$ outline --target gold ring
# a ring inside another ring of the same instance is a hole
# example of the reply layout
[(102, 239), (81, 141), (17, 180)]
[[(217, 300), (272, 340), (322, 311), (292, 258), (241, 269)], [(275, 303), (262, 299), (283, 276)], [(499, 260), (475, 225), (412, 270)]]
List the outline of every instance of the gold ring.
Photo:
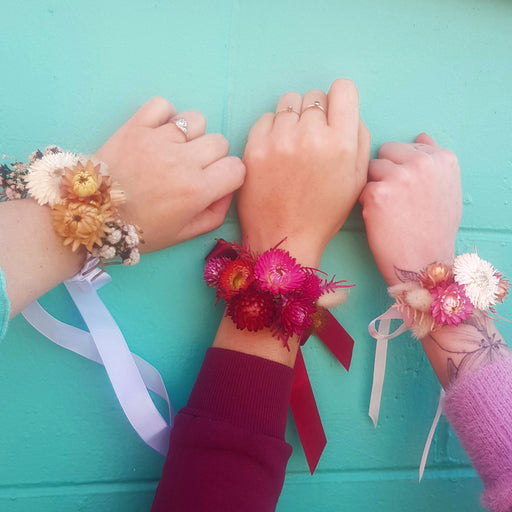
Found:
[(300, 118), (300, 112), (294, 109), (292, 105), (290, 105), (286, 107), (282, 109), (281, 109), (275, 113), (276, 118), (279, 114), (284, 113), (294, 113), (298, 115)]
[(302, 113), (309, 109), (317, 109), (321, 110), (325, 115), (326, 113), (326, 109), (322, 106), (318, 100), (314, 102), (314, 103), (307, 106), (303, 109)]

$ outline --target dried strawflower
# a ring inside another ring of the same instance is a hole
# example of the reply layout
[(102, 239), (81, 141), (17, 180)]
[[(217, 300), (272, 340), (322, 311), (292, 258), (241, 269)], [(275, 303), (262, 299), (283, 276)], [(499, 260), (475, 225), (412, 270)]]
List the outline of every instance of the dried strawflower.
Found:
[(33, 161), (29, 168), (29, 172), (26, 179), (28, 188), (30, 195), (36, 199), (40, 205), (49, 204), (50, 208), (56, 204), (61, 202), (62, 196), (60, 187), (65, 168), (71, 168), (78, 164), (80, 156), (69, 152), (63, 152), (53, 153), (49, 152), (40, 158)]
[(226, 267), (220, 278), (218, 290), (218, 296), (225, 298), (229, 298), (240, 291), (247, 289), (253, 280), (253, 266), (248, 262), (239, 258), (235, 260), (230, 262)]
[(246, 329), (250, 331), (257, 331), (272, 325), (275, 312), (275, 308), (272, 295), (268, 292), (251, 287), (250, 288), (234, 296), (229, 302), (227, 310), (227, 315), (231, 317), (238, 329)]
[(482, 259), (475, 253), (467, 253), (459, 256), (455, 259), (453, 268), (454, 278), (456, 282), (464, 286), (465, 293), (475, 308), (482, 310), (486, 310), (496, 303), (498, 296), (500, 279), (496, 270), (490, 263)]
[(296, 334), (301, 335), (312, 323), (311, 315), (315, 312), (315, 305), (304, 297), (298, 297), (291, 295), (283, 295), (277, 304), (277, 315), (276, 330), (278, 337), (286, 343), (288, 338)]
[[(65, 172), (61, 184), (62, 195), (69, 199), (77, 198), (84, 199), (98, 194), (102, 180), (102, 176), (99, 171), (100, 165), (95, 166), (89, 159), (84, 166), (81, 162), (70, 168), (65, 167)], [(101, 195), (97, 200), (102, 200)]]
[(509, 292), (510, 282), (506, 279), (505, 279), (501, 273), (497, 272), (496, 275), (499, 279), (497, 296), (496, 297), (496, 301), (502, 303), (505, 299)]
[(288, 252), (280, 249), (274, 248), (263, 253), (258, 259), (254, 267), (254, 273), (255, 277), (259, 282), (261, 287), (268, 290), (272, 293), (285, 293), (300, 288), (304, 281), (305, 275), (300, 265), (296, 263), (295, 258), (291, 257)]
[(450, 281), (453, 275), (451, 270), (448, 266), (441, 263), (436, 263), (428, 265), (424, 270), (418, 273), (418, 279), (425, 289), (430, 289), (436, 286), (440, 283), (444, 281)]
[(431, 313), (436, 324), (458, 325), (464, 320), (470, 317), (474, 307), (465, 292), (464, 286), (456, 282), (451, 284), (441, 283), (436, 287), (430, 290), (433, 300), (431, 306)]
[(224, 271), (228, 265), (232, 260), (226, 257), (215, 257), (209, 259), (206, 264), (203, 276), (205, 281), (208, 286), (215, 287), (219, 286), (221, 276)]
[(114, 218), (112, 209), (110, 204), (100, 205), (94, 203), (72, 202), (68, 202), (61, 204), (56, 204), (51, 211), (52, 221), (55, 232), (64, 239), (64, 245), (71, 245), (72, 251), (76, 251), (80, 245), (84, 245), (90, 253), (95, 244), (102, 246), (102, 239), (108, 231), (107, 222), (112, 221)]

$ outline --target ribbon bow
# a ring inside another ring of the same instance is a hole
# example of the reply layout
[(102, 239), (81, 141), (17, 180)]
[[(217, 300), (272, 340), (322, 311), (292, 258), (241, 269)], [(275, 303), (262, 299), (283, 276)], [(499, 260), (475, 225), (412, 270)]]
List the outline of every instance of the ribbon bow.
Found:
[[(302, 353), (299, 347), (295, 365), (295, 377), (292, 387), (290, 401), (290, 406), (311, 474), (313, 474), (316, 468), (327, 441)], [(329, 311), (325, 310), (324, 323), (315, 333), (348, 372), (351, 363), (354, 341), (346, 331)], [(205, 260), (215, 257), (226, 257), (232, 259), (236, 258), (237, 254), (225, 241), (219, 240), (210, 253), (206, 256)], [(309, 337), (308, 333), (301, 341), (302, 346)]]

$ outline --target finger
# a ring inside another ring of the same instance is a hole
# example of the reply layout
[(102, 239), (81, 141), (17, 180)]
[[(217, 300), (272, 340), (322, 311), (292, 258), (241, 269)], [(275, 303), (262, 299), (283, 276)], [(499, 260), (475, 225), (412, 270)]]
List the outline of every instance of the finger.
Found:
[(227, 156), (229, 152), (229, 143), (223, 135), (216, 133), (214, 134), (206, 134), (189, 142), (186, 147), (187, 151), (190, 150), (190, 155), (199, 162), (202, 168), (205, 168), (216, 161)]
[(213, 163), (204, 169), (203, 173), (199, 178), (201, 181), (201, 187), (204, 193), (204, 205), (210, 204), (233, 192), (242, 186), (245, 176), (245, 166), (239, 158), (235, 157), (225, 157)]
[(369, 159), (371, 147), (371, 135), (368, 129), (360, 117), (358, 132), (358, 150), (356, 162), (356, 171), (362, 175), (366, 181), (367, 178), (369, 163)]
[(168, 123), (158, 129), (168, 132), (169, 141), (176, 142), (185, 142), (193, 140), (203, 135), (206, 129), (206, 119), (200, 112), (193, 110), (189, 110), (177, 114), (170, 119)]
[(302, 101), (301, 114), (300, 119), (301, 123), (316, 123), (324, 125), (327, 123), (327, 96), (322, 90), (309, 90), (304, 96)]
[(376, 193), (382, 187), (382, 183), (377, 183), (372, 181), (367, 183), (364, 187), (359, 197), (359, 201), (363, 208), (363, 217), (366, 223), (366, 215), (367, 211), (366, 209), (369, 204), (373, 201)]
[(328, 94), (328, 125), (333, 128), (339, 135), (339, 139), (343, 141), (347, 147), (352, 147), (357, 143), (360, 114), (359, 116), (359, 93), (353, 82), (347, 79), (337, 79), (332, 84)]
[(288, 92), (281, 97), (277, 105), (274, 118), (273, 129), (278, 131), (285, 130), (296, 126), (299, 121), (301, 109), (302, 97), (297, 92)]
[(198, 214), (184, 227), (179, 236), (181, 242), (209, 232), (220, 227), (223, 223), (234, 195), (234, 192), (214, 202)]
[(388, 179), (397, 172), (398, 165), (389, 160), (378, 158), (370, 161), (368, 171), (368, 181), (380, 182)]
[(416, 138), (415, 142), (417, 143), (424, 144), (435, 147), (438, 147), (437, 143), (427, 134), (423, 132), (419, 134)]
[(389, 160), (397, 164), (402, 164), (410, 160), (416, 151), (415, 147), (411, 144), (398, 142), (386, 142), (379, 148), (378, 155), (379, 159), (384, 159)]
[(158, 127), (168, 122), (170, 118), (174, 116), (177, 113), (177, 109), (167, 100), (161, 97), (154, 97), (143, 105), (132, 117), (131, 121), (139, 125), (154, 128)]
[(271, 132), (273, 125), (275, 114), (273, 113), (264, 113), (256, 122), (251, 129), (248, 136), (248, 142), (255, 140), (257, 141), (266, 136)]

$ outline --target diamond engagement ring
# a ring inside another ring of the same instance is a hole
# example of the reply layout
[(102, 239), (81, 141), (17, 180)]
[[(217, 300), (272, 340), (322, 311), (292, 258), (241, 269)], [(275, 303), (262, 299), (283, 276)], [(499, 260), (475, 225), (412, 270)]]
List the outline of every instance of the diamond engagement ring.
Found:
[(313, 103), (305, 107), (302, 112), (303, 114), (306, 110), (311, 109), (317, 109), (321, 110), (324, 114), (326, 114), (326, 110), (321, 104), (318, 100)]
[(173, 121), (176, 126), (183, 132), (185, 136), (187, 141), (189, 140), (188, 137), (188, 122), (186, 119), (182, 118), (178, 118)]

